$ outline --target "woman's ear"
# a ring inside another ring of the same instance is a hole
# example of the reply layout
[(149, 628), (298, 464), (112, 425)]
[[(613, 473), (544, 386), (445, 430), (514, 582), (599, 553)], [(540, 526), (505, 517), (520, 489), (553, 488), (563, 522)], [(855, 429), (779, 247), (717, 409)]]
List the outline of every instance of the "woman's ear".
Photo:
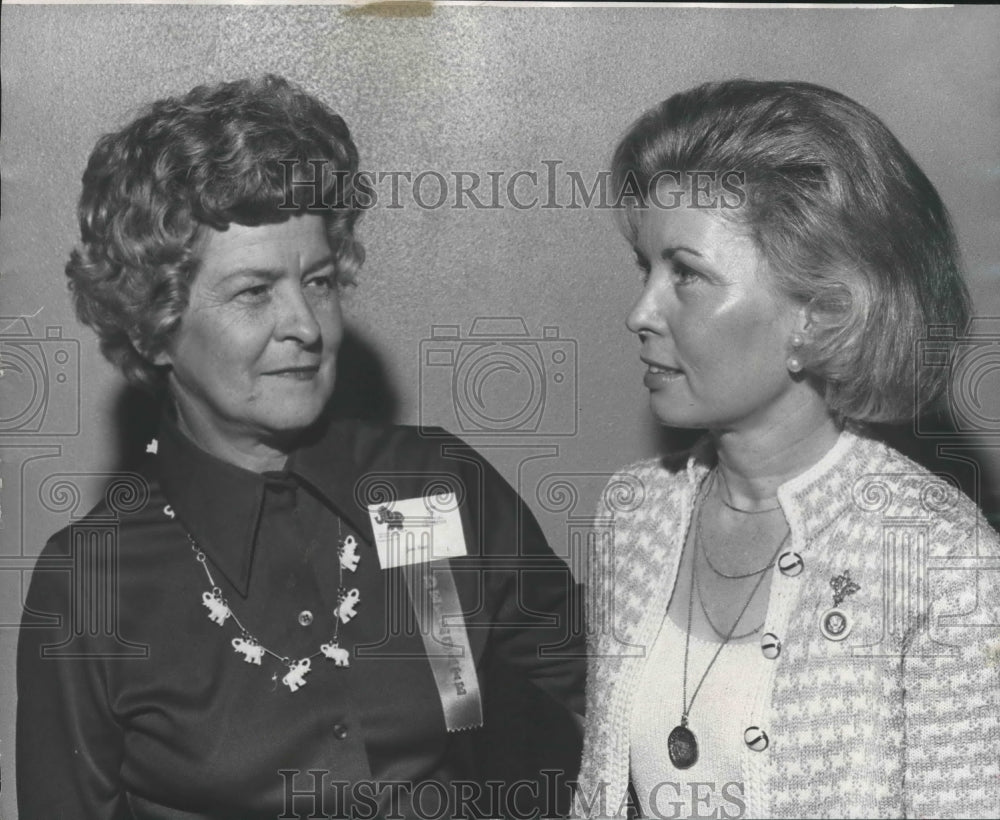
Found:
[(160, 366), (169, 366), (172, 362), (168, 352), (165, 348), (155, 351), (151, 350), (148, 344), (140, 336), (138, 332), (133, 330), (128, 333), (129, 337), (132, 344), (137, 353), (153, 365)]
[(798, 307), (795, 325), (795, 331), (806, 340), (816, 326), (816, 318), (813, 306), (809, 304), (804, 304)]

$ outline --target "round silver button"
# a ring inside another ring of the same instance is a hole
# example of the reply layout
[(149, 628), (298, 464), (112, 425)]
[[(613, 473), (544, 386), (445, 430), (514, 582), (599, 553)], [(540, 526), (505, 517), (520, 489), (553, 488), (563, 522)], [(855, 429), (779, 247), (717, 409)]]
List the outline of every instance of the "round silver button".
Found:
[(312, 613), (308, 610), (304, 610), (298, 614), (298, 622), (301, 626), (305, 627), (310, 626), (313, 622), (314, 618)]
[(789, 577), (794, 577), (800, 575), (804, 568), (804, 564), (803, 560), (799, 554), (794, 552), (789, 551), (781, 554), (778, 559), (778, 567), (781, 573)]
[(774, 633), (766, 633), (762, 636), (761, 643), (761, 649), (765, 658), (775, 660), (780, 654), (781, 650), (781, 641)]
[(759, 752), (763, 751), (769, 746), (769, 741), (766, 732), (756, 726), (751, 726), (746, 729), (744, 735), (744, 742), (751, 750)]

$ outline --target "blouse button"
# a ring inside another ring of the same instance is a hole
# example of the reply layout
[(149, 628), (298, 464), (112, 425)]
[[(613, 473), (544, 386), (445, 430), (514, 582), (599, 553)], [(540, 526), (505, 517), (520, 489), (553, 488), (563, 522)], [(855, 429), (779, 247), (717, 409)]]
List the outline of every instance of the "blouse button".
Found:
[(744, 733), (744, 739), (745, 743), (751, 750), (759, 752), (763, 751), (769, 746), (769, 741), (766, 732), (756, 726), (749, 726)]
[(335, 724), (333, 728), (333, 733), (335, 738), (339, 740), (343, 740), (347, 737), (348, 733), (348, 727), (343, 724)]
[(798, 576), (804, 570), (804, 564), (803, 560), (799, 554), (794, 552), (789, 551), (781, 554), (778, 559), (778, 568), (783, 575), (790, 577)]
[(766, 633), (762, 636), (761, 643), (761, 649), (765, 658), (773, 660), (779, 656), (781, 651), (781, 641), (774, 633)]
[(313, 614), (308, 610), (304, 610), (298, 614), (298, 622), (301, 626), (306, 627), (311, 625), (313, 621)]

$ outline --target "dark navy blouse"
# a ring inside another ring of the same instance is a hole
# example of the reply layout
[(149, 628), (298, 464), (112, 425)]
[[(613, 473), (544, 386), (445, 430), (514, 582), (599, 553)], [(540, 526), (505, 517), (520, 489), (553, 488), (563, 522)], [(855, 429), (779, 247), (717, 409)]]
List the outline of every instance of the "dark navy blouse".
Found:
[[(112, 497), (53, 538), (39, 560), (28, 594), (18, 653), (17, 777), (20, 820), (96, 818), (454, 817), (527, 815), (535, 795), (543, 815), (559, 802), (552, 786), (578, 759), (579, 741), (566, 716), (583, 710), (584, 660), (575, 589), (565, 564), (552, 554), (530, 512), (509, 485), (475, 451), (454, 438), (424, 438), (413, 429), (335, 421), (292, 456), (282, 471), (257, 475), (203, 453), (167, 420), (158, 434), (158, 450), (124, 486), (125, 501)], [(442, 705), (401, 570), (380, 568), (366, 504), (383, 492), (409, 499), (440, 490), (442, 479), (457, 488), (468, 556), (450, 559), (486, 706), (483, 729), (447, 733)], [(241, 633), (231, 618), (218, 626), (202, 600), (210, 585), (188, 537), (195, 541), (231, 610), (262, 645), (290, 659), (312, 656), (334, 633), (338, 583), (338, 541), (354, 536), (361, 562), (343, 581), (361, 594), (356, 617), (340, 627), (339, 643), (352, 653), (347, 668), (321, 656), (313, 661), (304, 686), (293, 692), (281, 680), (289, 668), (269, 655), (251, 664), (232, 646)], [(539, 771), (555, 759), (564, 762), (559, 775)]]

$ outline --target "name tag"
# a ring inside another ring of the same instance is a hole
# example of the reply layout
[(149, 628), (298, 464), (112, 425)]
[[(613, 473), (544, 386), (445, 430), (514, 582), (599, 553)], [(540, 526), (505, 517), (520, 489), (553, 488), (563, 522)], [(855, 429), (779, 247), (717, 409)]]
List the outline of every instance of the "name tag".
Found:
[(380, 565), (383, 570), (404, 566), (467, 555), (467, 549), (456, 497), (452, 492), (399, 500), (368, 506)]

